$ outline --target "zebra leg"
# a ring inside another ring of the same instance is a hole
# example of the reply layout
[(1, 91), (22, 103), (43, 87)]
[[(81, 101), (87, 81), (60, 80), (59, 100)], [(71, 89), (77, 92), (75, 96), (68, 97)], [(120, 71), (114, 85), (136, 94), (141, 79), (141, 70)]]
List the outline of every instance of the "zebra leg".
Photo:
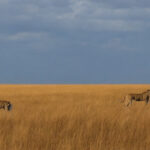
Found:
[(4, 106), (4, 110), (7, 110), (7, 106), (5, 104)]
[(145, 101), (146, 103), (147, 105), (149, 101), (149, 96), (147, 96)]
[(132, 106), (132, 98), (130, 101), (130, 106)]
[(127, 107), (132, 105), (132, 98), (128, 95), (126, 95), (125, 98), (125, 106)]

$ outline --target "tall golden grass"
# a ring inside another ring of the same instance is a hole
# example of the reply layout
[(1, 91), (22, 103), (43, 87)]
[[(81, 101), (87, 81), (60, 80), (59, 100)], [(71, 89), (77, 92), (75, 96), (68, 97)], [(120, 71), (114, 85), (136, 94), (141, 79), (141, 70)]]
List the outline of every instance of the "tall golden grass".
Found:
[(144, 102), (134, 102), (132, 107), (127, 108), (120, 102), (127, 93), (139, 93), (144, 91), (150, 89), (150, 85), (0, 85), (0, 99), (4, 100), (8, 100), (12, 102), (13, 108), (11, 112), (0, 110), (0, 150), (150, 150), (150, 104), (146, 106)]

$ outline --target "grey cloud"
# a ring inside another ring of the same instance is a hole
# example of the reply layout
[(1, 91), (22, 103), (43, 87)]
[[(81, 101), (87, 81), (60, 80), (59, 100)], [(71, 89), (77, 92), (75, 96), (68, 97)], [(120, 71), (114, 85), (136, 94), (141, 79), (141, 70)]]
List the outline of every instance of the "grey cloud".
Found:
[[(57, 18), (64, 22), (64, 24), (69, 26), (70, 27), (75, 27), (82, 28), (82, 27), (90, 30), (91, 29), (104, 30), (112, 30), (118, 31), (116, 30), (123, 31), (131, 31), (142, 30), (149, 27), (150, 22), (146, 22), (143, 18), (150, 18), (149, 14), (150, 10), (149, 8), (112, 8), (108, 6), (110, 5), (104, 5), (104, 3), (94, 3), (90, 1), (81, 1), (77, 0), (79, 1), (73, 1), (71, 5), (71, 12), (68, 12), (60, 15), (59, 14)], [(72, 24), (73, 21), (73, 26)]]
[[(24, 1), (15, 0), (11, 0), (13, 1), (8, 0), (5, 2), (1, 0), (0, 11), (0, 17), (2, 18), (0, 22), (2, 26), (5, 24), (5, 29), (8, 30), (16, 27), (29, 30), (30, 28), (39, 30), (40, 29), (42, 30), (52, 28), (62, 28), (66, 29), (71, 28), (71, 29), (92, 30), (103, 31), (101, 30), (128, 31), (137, 31), (149, 28), (149, 21), (145, 21), (150, 17), (149, 12), (150, 14), (149, 1), (146, 9), (138, 5), (134, 5), (136, 1), (133, 0), (129, 1), (124, 1), (116, 0), (112, 2), (108, 0), (104, 1), (97, 2), (99, 1), (83, 0), (62, 0), (64, 1), (53, 0), (33, 1), (35, 0), (28, 1), (22, 0)], [(122, 1), (122, 5), (129, 4), (127, 8), (117, 7), (110, 7), (119, 3), (119, 5)], [(129, 7), (131, 4), (134, 7)], [(140, 1), (136, 2), (140, 4)]]
[(129, 8), (140, 7), (141, 9), (141, 7), (145, 8), (150, 7), (150, 1), (148, 0), (141, 0), (143, 1), (139, 0), (112, 0), (114, 1), (110, 0), (101, 0), (103, 1), (95, 0), (90, 0), (96, 2), (97, 3), (102, 2), (106, 4), (107, 5), (112, 6), (110, 7), (121, 8)]
[[(102, 40), (97, 42), (96, 39), (100, 37), (100, 35), (95, 36), (95, 40), (89, 42), (90, 37), (86, 37), (81, 34), (86, 34), (86, 36), (90, 36), (93, 31), (93, 34), (100, 33), (104, 35), (107, 32), (111, 34), (107, 34), (107, 39), (118, 38), (118, 36), (112, 37), (114, 33), (112, 35), (111, 32), (116, 32), (126, 34), (132, 32), (140, 32), (148, 30), (150, 26), (150, 20), (149, 22), (150, 14), (149, 2), (145, 1), (145, 5), (147, 2), (147, 7), (143, 7), (143, 5), (139, 5), (140, 1), (130, 0), (123, 1), (117, 0), (112, 1), (108, 0), (104, 1), (90, 0), (62, 0), (61, 2), (58, 0), (21, 0), (23, 1), (17, 0), (0, 0), (0, 22), (1, 26), (0, 31), (0, 42), (13, 42), (28, 41), (28, 45), (33, 45), (29, 48), (35, 48), (40, 44), (48, 49), (59, 49), (60, 47), (65, 49), (73, 47), (81, 48), (79, 47), (89, 47), (97, 49), (102, 47), (97, 45), (104, 41)], [(126, 4), (127, 8), (122, 6)], [(123, 44), (122, 42), (119, 44)]]
[(134, 48), (136, 47), (134, 47), (130, 45), (127, 45), (124, 41), (123, 42), (121, 38), (114, 38), (112, 39), (111, 39), (102, 45), (102, 48), (105, 49), (111, 50), (114, 51), (114, 50), (117, 51), (115, 50), (119, 51), (117, 50), (122, 51), (131, 51), (129, 52), (137, 50)]
[(45, 35), (47, 38), (46, 33), (39, 33), (35, 32), (37, 33), (31, 32), (20, 32), (22, 33), (18, 33), (10, 35), (2, 35), (0, 38), (1, 40), (5, 40), (8, 41), (8, 40), (12, 41), (16, 41), (20, 40), (18, 41), (23, 40), (29, 40), (33, 39), (31, 40), (36, 39), (42, 39)]

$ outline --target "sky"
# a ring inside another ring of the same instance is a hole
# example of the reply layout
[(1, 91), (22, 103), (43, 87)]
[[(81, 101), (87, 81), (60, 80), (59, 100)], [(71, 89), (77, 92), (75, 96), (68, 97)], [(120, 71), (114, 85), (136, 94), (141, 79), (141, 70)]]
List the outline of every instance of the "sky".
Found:
[(0, 0), (0, 83), (15, 84), (31, 84), (83, 84), (132, 83), (150, 83), (150, 0), (66, 0)]

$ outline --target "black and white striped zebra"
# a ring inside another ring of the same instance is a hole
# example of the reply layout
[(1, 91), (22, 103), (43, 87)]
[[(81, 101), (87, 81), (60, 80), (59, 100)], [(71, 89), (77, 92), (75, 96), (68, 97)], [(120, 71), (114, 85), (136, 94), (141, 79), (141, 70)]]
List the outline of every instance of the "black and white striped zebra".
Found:
[(139, 101), (137, 102), (141, 101), (145, 101), (145, 102), (147, 105), (150, 99), (150, 90), (146, 90), (148, 91), (142, 93), (136, 94), (138, 93), (134, 94), (130, 94), (126, 95), (124, 99), (125, 105), (126, 106), (131, 106), (133, 101)]
[(2, 109), (10, 111), (12, 109), (12, 105), (9, 101), (1, 100), (0, 101), (0, 109)]

